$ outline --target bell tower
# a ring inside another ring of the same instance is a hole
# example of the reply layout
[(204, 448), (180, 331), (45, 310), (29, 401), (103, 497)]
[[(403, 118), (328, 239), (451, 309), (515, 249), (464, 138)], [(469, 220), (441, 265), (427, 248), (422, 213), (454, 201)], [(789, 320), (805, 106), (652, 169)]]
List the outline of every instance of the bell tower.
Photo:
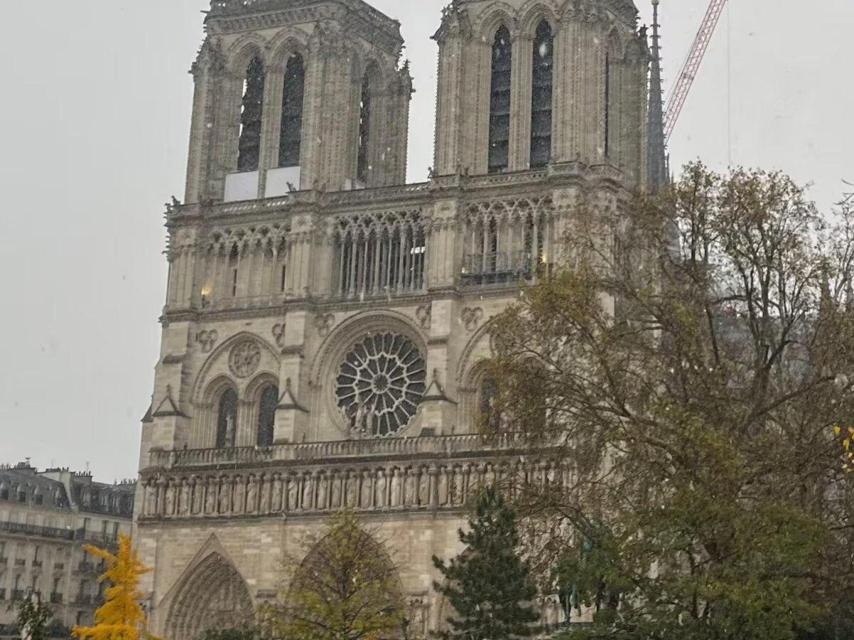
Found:
[(289, 0), (213, 0), (205, 21), (207, 36), (191, 71), (196, 80), (185, 201), (189, 203), (248, 200), (281, 196), (293, 191), (316, 189), (334, 191), (399, 184), (405, 181), (408, 113), (412, 85), (407, 65), (400, 65), (402, 42), (398, 23), (359, 0), (296, 3)]
[(444, 11), (441, 25), (434, 37), (439, 46), (439, 78), (437, 111), (435, 165), (438, 175), (449, 175), (461, 171), (476, 175), (541, 169), (550, 164), (579, 160), (589, 165), (610, 164), (622, 170), (630, 184), (640, 184), (645, 163), (646, 92), (649, 57), (645, 35), (637, 29), (637, 10), (632, 0), (578, 0), (566, 3), (514, 0), (498, 3), (482, 0), (454, 0)]

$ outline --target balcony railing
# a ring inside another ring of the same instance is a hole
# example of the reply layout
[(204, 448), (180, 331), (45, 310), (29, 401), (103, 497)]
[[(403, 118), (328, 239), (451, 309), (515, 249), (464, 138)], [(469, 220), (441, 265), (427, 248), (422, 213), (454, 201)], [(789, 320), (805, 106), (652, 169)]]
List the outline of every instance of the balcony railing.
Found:
[(520, 251), (514, 252), (498, 252), (482, 254), (470, 254), (465, 256), (463, 266), (462, 276), (464, 284), (481, 285), (504, 283), (514, 283), (531, 279), (535, 274), (535, 262), (530, 252)]
[(23, 567), (27, 564), (26, 563), (25, 559), (20, 559), (20, 558), (15, 560), (15, 566), (18, 567)]
[(64, 571), (65, 567), (64, 563), (54, 563), (54, 568), (53, 566), (54, 571), (59, 572)]
[(41, 569), (43, 565), (42, 561), (38, 560), (33, 560), (32, 563), (32, 568), (37, 569)]
[(176, 468), (244, 464), (260, 464), (278, 462), (307, 463), (351, 458), (362, 459), (397, 457), (438, 456), (451, 456), (455, 454), (509, 450), (522, 445), (522, 436), (518, 434), (505, 434), (496, 439), (487, 439), (478, 434), (412, 438), (393, 438), (373, 440), (355, 440), (277, 445), (270, 447), (252, 447), (221, 449), (207, 449), (168, 451), (151, 451), (150, 466), (155, 467)]
[(46, 538), (70, 540), (74, 540), (74, 530), (49, 527), (10, 522), (0, 522), (0, 531), (13, 534), (18, 534)]
[(23, 600), (24, 596), (24, 591), (22, 590), (12, 590), (11, 595), (11, 599), (13, 602), (17, 602)]
[(63, 594), (61, 593), (51, 593), (50, 596), (50, 602), (53, 604), (62, 604), (63, 600)]
[(0, 601), (5, 601), (6, 597), (6, 589), (4, 588), (0, 588)]

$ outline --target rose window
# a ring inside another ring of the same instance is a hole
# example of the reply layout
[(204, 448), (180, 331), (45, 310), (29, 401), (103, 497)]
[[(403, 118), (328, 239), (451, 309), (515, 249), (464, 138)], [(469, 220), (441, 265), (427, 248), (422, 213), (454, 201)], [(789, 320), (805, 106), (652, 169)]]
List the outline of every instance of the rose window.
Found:
[(408, 338), (388, 332), (369, 336), (356, 344), (346, 356), (338, 374), (336, 392), (338, 405), (347, 419), (352, 434), (383, 437), (394, 435), (407, 426), (415, 414), (425, 392), (426, 368), (424, 358), (416, 346)]

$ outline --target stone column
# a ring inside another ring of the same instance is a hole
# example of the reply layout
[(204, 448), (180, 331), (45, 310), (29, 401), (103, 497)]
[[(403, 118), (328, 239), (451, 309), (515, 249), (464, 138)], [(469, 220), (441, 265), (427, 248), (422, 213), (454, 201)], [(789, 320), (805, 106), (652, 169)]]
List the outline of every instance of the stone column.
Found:
[(281, 341), (282, 346), (279, 375), (279, 384), (280, 398), (276, 413), (274, 432), (274, 444), (292, 443), (301, 441), (307, 432), (309, 415), (307, 407), (308, 397), (308, 386), (303, 384), (303, 366), (302, 347), (307, 336), (308, 313), (304, 311), (295, 311), (288, 314), (284, 321), (284, 334)]
[(528, 169), (530, 162), (532, 92), (533, 38), (528, 34), (518, 34), (512, 44), (511, 111), (509, 159), (509, 171), (518, 171)]

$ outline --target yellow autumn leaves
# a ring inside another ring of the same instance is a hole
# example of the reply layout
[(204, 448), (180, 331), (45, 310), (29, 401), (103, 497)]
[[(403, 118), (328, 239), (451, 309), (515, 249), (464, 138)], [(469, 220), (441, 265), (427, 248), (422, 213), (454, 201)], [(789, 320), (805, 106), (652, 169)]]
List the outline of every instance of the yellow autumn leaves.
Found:
[(849, 473), (854, 473), (854, 427), (848, 427), (845, 429), (839, 426), (835, 426), (833, 431), (837, 437), (842, 439), (843, 454), (844, 460), (843, 469)]
[(109, 585), (105, 592), (105, 604), (95, 612), (95, 627), (74, 627), (72, 633), (79, 640), (155, 640), (146, 630), (146, 617), (140, 603), (142, 597), (138, 585), (141, 576), (151, 571), (139, 559), (128, 536), (120, 535), (118, 549), (115, 555), (107, 550), (87, 545), (84, 549), (90, 554), (105, 561), (107, 569), (98, 582), (108, 582)]

